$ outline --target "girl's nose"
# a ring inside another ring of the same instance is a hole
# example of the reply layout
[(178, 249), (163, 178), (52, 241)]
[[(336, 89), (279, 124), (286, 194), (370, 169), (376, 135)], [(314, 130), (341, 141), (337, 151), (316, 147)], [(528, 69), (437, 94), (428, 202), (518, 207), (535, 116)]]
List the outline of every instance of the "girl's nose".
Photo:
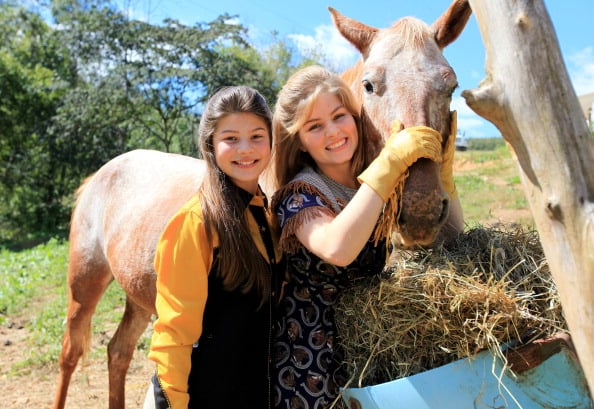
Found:
[(237, 146), (237, 150), (242, 152), (246, 152), (252, 150), (252, 142), (248, 139), (241, 138)]
[(325, 127), (325, 131), (326, 135), (331, 136), (335, 135), (338, 131), (338, 125), (337, 127), (335, 123), (329, 122)]

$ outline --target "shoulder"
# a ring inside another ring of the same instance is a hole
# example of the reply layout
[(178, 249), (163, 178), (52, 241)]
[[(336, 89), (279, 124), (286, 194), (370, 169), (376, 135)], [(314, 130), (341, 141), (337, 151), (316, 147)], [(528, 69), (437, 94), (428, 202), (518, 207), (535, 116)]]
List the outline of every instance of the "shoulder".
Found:
[(292, 252), (297, 248), (298, 242), (295, 233), (300, 226), (323, 215), (333, 217), (337, 214), (328, 195), (324, 193), (324, 186), (318, 174), (314, 172), (310, 169), (309, 173), (306, 171), (299, 174), (284, 187), (275, 193), (272, 202), (272, 208), (276, 214), (280, 226), (282, 230), (281, 240), (281, 247), (285, 250)]
[(192, 214), (198, 217), (202, 218), (202, 202), (200, 197), (198, 194), (194, 194), (177, 212), (179, 214)]
[(281, 226), (285, 220), (291, 217), (302, 210), (314, 207), (332, 209), (330, 202), (321, 192), (317, 187), (306, 182), (300, 181), (293, 181), (288, 184), (282, 189), (275, 194), (272, 200), (272, 209), (280, 218)]
[(310, 168), (306, 168), (298, 174), (291, 181), (281, 188), (273, 195), (271, 204), (275, 212), (278, 212), (280, 208), (285, 208), (296, 211), (305, 207), (316, 206), (323, 206), (332, 208), (331, 201), (323, 192), (323, 183), (319, 175)]
[(175, 221), (173, 220), (192, 222), (191, 223), (203, 225), (204, 221), (202, 199), (200, 195), (196, 193), (185, 202), (174, 214), (169, 221), (171, 222)]
[[(184, 239), (193, 241), (198, 238), (200, 242), (205, 243), (207, 227), (204, 221), (201, 198), (198, 194), (194, 194), (181, 208), (179, 208), (169, 220), (163, 234), (162, 239), (168, 236), (170, 239), (173, 235), (177, 240)], [(216, 248), (218, 241), (215, 233), (213, 237), (213, 241), (212, 245)]]

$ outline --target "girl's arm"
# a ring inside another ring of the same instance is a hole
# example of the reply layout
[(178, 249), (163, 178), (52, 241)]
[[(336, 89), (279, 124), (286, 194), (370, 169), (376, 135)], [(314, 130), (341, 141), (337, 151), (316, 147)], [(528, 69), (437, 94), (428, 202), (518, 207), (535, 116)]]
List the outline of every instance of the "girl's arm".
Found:
[(202, 319), (207, 298), (208, 274), (212, 261), (212, 248), (207, 239), (200, 212), (192, 208), (185, 207), (170, 220), (158, 243), (155, 265), (157, 275), (157, 295), (156, 299), (157, 319), (154, 324), (154, 329), (149, 356), (157, 365), (157, 377), (163, 391), (172, 409), (187, 408), (189, 397), (187, 392), (191, 361), (192, 346), (200, 337), (202, 330)]
[(362, 186), (343, 210), (335, 217), (325, 214), (305, 221), (296, 231), (296, 236), (305, 247), (322, 259), (339, 266), (346, 266), (355, 259), (369, 239), (376, 224), (384, 203), (391, 195), (399, 181), (410, 165), (422, 157), (441, 162), (441, 135), (435, 130), (422, 126), (403, 129), (397, 120), (393, 125), (391, 135), (379, 155), (358, 178)]
[(295, 232), (297, 238), (307, 249), (329, 263), (339, 266), (345, 266), (349, 264), (355, 259), (371, 236), (384, 204), (382, 198), (371, 188), (363, 183), (355, 195), (344, 209), (335, 217), (324, 213), (303, 223)]

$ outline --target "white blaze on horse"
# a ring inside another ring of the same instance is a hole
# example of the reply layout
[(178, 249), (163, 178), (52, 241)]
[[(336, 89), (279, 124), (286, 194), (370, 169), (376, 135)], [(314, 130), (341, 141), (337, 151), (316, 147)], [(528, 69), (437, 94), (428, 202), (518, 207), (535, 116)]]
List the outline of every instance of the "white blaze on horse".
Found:
[[(125, 378), (137, 342), (155, 311), (154, 303), (156, 292), (153, 260), (158, 238), (169, 219), (197, 190), (204, 172), (204, 162), (185, 156), (145, 150), (136, 150), (116, 157), (87, 179), (80, 188), (71, 221), (69, 270), (68, 274), (69, 296), (62, 350), (59, 360), (60, 371), (54, 408), (64, 408), (70, 380), (80, 358), (86, 352), (90, 340), (91, 320), (97, 304), (109, 284), (115, 279), (126, 293), (126, 304), (123, 318), (108, 345), (109, 409), (125, 408)], [(452, 93), (457, 84), (454, 72), (442, 55), (442, 50), (457, 38), (463, 29), (471, 13), (468, 1), (455, 1), (431, 26), (409, 17), (402, 19), (389, 28), (377, 29), (343, 16), (334, 9), (330, 9), (335, 26), (361, 53), (362, 61), (343, 74), (343, 78), (350, 84), (361, 102), (364, 127), (378, 151), (389, 132), (393, 119), (400, 119), (405, 126), (424, 125), (434, 128), (446, 138), (456, 138), (450, 134), (450, 106)], [(398, 232), (403, 245), (429, 245), (443, 233), (458, 232), (447, 227), (461, 215), (456, 208), (449, 209), (448, 197), (442, 190), (439, 180), (439, 166), (428, 160), (420, 160), (412, 166), (405, 187)]]

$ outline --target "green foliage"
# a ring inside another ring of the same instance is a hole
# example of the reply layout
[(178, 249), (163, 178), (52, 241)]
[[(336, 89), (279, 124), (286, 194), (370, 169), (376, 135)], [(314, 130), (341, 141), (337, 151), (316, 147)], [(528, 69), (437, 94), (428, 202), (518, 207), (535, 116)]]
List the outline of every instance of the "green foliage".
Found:
[(279, 39), (263, 51), (250, 46), (244, 26), (227, 23), (233, 17), (225, 14), (210, 22), (188, 26), (174, 20), (165, 20), (160, 26), (130, 19), (106, 0), (52, 0), (50, 6), (56, 25), (50, 27), (40, 15), (48, 13), (42, 5), (34, 10), (4, 2), (0, 4), (0, 159), (0, 194), (4, 199), (0, 204), (0, 243), (36, 240), (66, 233), (73, 200), (73, 194), (84, 178), (121, 153), (138, 148), (153, 149), (198, 156), (195, 135), (203, 103), (223, 85), (248, 84), (260, 90), (272, 106), (281, 85), (298, 65), (294, 51)]
[(1, 240), (19, 237), (29, 237), (40, 232), (53, 232), (58, 226), (52, 221), (63, 220), (67, 213), (63, 209), (61, 203), (63, 198), (57, 186), (49, 182), (59, 177), (61, 165), (55, 158), (56, 151), (48, 127), (65, 91), (62, 75), (68, 72), (68, 57), (61, 54), (61, 49), (48, 25), (38, 16), (22, 9), (0, 6), (0, 96), (0, 163), (4, 164), (0, 172), (0, 193), (5, 199), (0, 207)]
[(456, 160), (461, 169), (455, 170), (455, 179), (463, 209), (465, 222), (469, 226), (502, 222), (507, 220), (500, 220), (500, 214), (509, 214), (519, 210), (524, 215), (508, 221), (533, 226), (533, 221), (528, 211), (528, 203), (522, 188), (517, 166), (507, 146), (500, 140), (492, 144), (493, 148), (489, 150), (485, 149), (488, 144), (482, 145), (483, 150), (469, 150), (461, 152), (456, 152)]
[(68, 255), (67, 246), (63, 241), (52, 239), (46, 243), (37, 246), (29, 250), (13, 251), (4, 248), (0, 249), (0, 281), (2, 285), (0, 289), (0, 324), (4, 324), (9, 316), (15, 315), (22, 310), (27, 308), (31, 300), (42, 297), (63, 287), (66, 276)]
[(468, 149), (475, 151), (491, 151), (505, 146), (505, 141), (501, 138), (472, 138), (468, 140)]
[[(471, 158), (473, 162), (480, 163), (485, 163), (498, 160), (508, 153), (508, 149), (506, 145), (502, 144), (492, 145), (494, 147), (488, 148), (489, 145), (482, 145), (481, 149), (469, 149), (468, 154)], [(496, 169), (486, 171), (497, 172)]]

